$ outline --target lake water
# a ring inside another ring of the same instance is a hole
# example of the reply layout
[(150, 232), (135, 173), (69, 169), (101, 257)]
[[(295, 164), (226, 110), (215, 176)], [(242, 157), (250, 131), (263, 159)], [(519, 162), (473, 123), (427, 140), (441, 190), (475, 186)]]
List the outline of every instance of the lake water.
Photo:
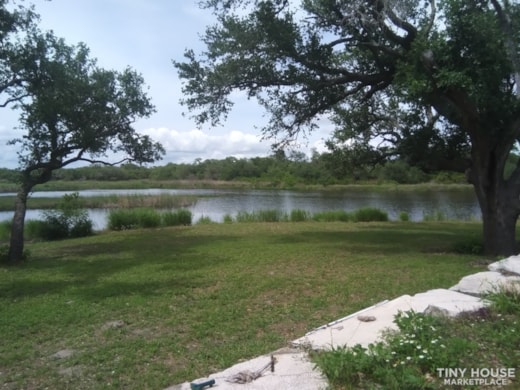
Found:
[[(425, 215), (440, 213), (448, 219), (471, 220), (481, 218), (481, 212), (472, 189), (457, 191), (360, 191), (356, 190), (326, 191), (257, 190), (221, 190), (199, 189), (188, 190), (184, 189), (148, 189), (146, 190), (96, 190), (78, 191), (83, 197), (116, 194), (124, 195), (135, 194), (154, 194), (194, 195), (202, 197), (195, 204), (188, 208), (192, 211), (195, 222), (202, 217), (207, 217), (216, 222), (222, 222), (225, 215), (235, 216), (240, 211), (253, 211), (267, 209), (278, 209), (288, 213), (294, 209), (301, 209), (312, 212), (339, 210), (351, 211), (364, 207), (375, 207), (387, 212), (391, 220), (398, 220), (400, 212), (407, 212), (412, 221), (422, 221)], [(100, 209), (91, 209), (89, 214), (94, 223), (94, 229), (99, 230), (105, 229), (108, 210)], [(31, 197), (61, 197), (71, 191), (54, 191), (52, 192), (34, 192)], [(41, 210), (28, 210), (27, 219), (39, 219)], [(0, 221), (12, 218), (12, 212), (0, 212)], [(0, 196), (15, 195), (11, 194), (0, 194)]]

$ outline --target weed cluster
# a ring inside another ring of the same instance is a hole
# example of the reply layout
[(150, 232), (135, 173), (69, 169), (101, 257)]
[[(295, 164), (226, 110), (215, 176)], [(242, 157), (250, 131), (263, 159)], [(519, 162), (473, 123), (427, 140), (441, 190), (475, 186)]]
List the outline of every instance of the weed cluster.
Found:
[(343, 389), (374, 388), (397, 389), (437, 389), (442, 385), (441, 380), (437, 375), (437, 369), (445, 367), (487, 367), (491, 364), (498, 367), (516, 367), (518, 355), (516, 348), (520, 340), (520, 325), (518, 319), (520, 312), (520, 293), (508, 291), (495, 294), (488, 299), (493, 303), (491, 307), (471, 315), (460, 316), (453, 319), (440, 318), (411, 311), (400, 313), (394, 318), (399, 330), (385, 334), (382, 341), (371, 344), (367, 348), (360, 346), (337, 348), (329, 352), (315, 354), (314, 361), (327, 377), (332, 386)]
[[(387, 213), (376, 208), (372, 208), (368, 207), (359, 209), (353, 212), (349, 212), (342, 210), (319, 212), (313, 214), (305, 210), (297, 209), (292, 210), (289, 214), (276, 209), (260, 210), (252, 212), (240, 211), (235, 218), (235, 222), (302, 222), (306, 221), (331, 222), (337, 221), (346, 222), (360, 222), (383, 221), (388, 221), (388, 217)], [(228, 215), (224, 219), (225, 223), (233, 221), (232, 217)]]
[(33, 220), (27, 221), (25, 229), (28, 237), (33, 239), (54, 240), (83, 237), (90, 236), (93, 232), (93, 224), (88, 215), (87, 211), (83, 206), (82, 200), (77, 192), (69, 194), (65, 194), (55, 209), (42, 212), (43, 220)]

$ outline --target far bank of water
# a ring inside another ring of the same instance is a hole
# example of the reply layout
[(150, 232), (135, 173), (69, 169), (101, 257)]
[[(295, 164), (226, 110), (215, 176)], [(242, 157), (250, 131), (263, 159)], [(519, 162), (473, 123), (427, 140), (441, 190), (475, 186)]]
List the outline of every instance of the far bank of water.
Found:
[[(391, 220), (397, 220), (402, 212), (407, 213), (411, 221), (423, 221), (427, 216), (436, 215), (446, 219), (465, 220), (481, 220), (481, 213), (476, 198), (472, 190), (468, 190), (392, 191), (351, 190), (331, 191), (252, 190), (226, 189), (169, 189), (117, 190), (90, 190), (78, 191), (81, 197), (109, 195), (152, 195), (169, 194), (181, 196), (200, 196), (196, 203), (187, 208), (193, 213), (195, 222), (202, 217), (207, 217), (216, 222), (222, 222), (226, 215), (234, 216), (241, 211), (253, 212), (258, 210), (277, 209), (287, 213), (295, 209), (301, 209), (312, 213), (335, 210), (353, 211), (365, 207), (374, 207), (387, 212)], [(106, 226), (107, 216), (110, 210), (100, 209), (88, 209), (96, 230), (103, 230)], [(60, 197), (73, 191), (47, 191), (33, 193), (32, 197)], [(27, 219), (39, 219), (41, 210), (28, 210)], [(12, 212), (0, 212), (0, 221), (12, 218)], [(5, 193), (1, 196), (12, 196), (14, 193)]]

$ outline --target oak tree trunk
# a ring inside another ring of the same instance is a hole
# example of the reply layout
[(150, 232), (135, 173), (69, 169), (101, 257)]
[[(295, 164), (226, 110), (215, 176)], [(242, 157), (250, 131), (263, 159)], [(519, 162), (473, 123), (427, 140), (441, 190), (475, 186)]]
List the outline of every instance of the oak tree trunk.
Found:
[(483, 226), (484, 250), (486, 254), (493, 255), (510, 256), (518, 253), (518, 249), (516, 241), (516, 223), (518, 218), (518, 214), (512, 206), (505, 203), (500, 202), (496, 204), (489, 204), (482, 208)]
[(474, 186), (482, 213), (484, 250), (485, 254), (495, 256), (508, 256), (517, 254), (518, 249), (516, 241), (516, 224), (520, 212), (519, 203), (519, 192), (515, 185), (510, 185), (503, 177), (502, 169), (498, 169), (494, 163), (489, 163), (493, 159), (489, 159), (486, 163), (481, 165), (479, 169), (474, 166), (475, 173), (470, 180)]
[(23, 185), (16, 196), (15, 206), (15, 210), (12, 222), (10, 244), (8, 255), (8, 264), (13, 265), (19, 264), (23, 261), (24, 245), (24, 228), (28, 194), (31, 190)]

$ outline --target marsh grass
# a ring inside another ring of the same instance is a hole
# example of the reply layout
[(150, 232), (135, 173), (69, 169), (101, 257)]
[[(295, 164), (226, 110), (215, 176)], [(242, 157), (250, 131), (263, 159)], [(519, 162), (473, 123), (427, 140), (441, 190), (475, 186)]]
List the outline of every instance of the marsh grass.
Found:
[[(107, 195), (87, 197), (81, 197), (83, 207), (92, 209), (105, 208), (103, 209), (120, 208), (154, 208), (163, 209), (188, 207), (196, 203), (198, 197), (192, 196), (168, 194), (150, 195), (130, 194), (128, 195)], [(36, 198), (29, 198), (27, 203), (28, 209), (52, 209), (57, 207), (62, 198), (48, 197), (40, 197)], [(11, 211), (14, 209), (15, 199), (13, 196), (4, 196), (0, 198), (0, 211)]]
[(243, 211), (239, 211), (235, 217), (235, 221), (238, 222), (285, 222), (289, 220), (287, 213), (277, 209), (267, 209), (263, 210), (258, 210), (251, 212)]
[(327, 211), (315, 213), (312, 218), (313, 220), (321, 222), (333, 222), (337, 221), (348, 222), (352, 221), (353, 219), (352, 213), (347, 212), (343, 210), (339, 210), (335, 211)]
[(293, 209), (292, 211), (291, 209), (289, 220), (292, 222), (301, 222), (308, 221), (312, 219), (312, 213), (309, 212), (305, 210), (299, 209)]
[(388, 214), (380, 209), (371, 207), (362, 208), (357, 210), (352, 213), (352, 218), (354, 222), (371, 222), (382, 221), (380, 222), (388, 221)]
[(162, 226), (170, 226), (191, 225), (192, 221), (192, 212), (186, 209), (181, 209), (173, 211), (165, 211), (161, 212), (153, 208), (131, 208), (127, 209), (117, 209), (109, 211), (108, 220), (108, 230), (124, 230), (142, 228), (156, 228)]
[[(302, 222), (298, 223), (256, 223), (200, 224), (184, 227), (130, 230), (104, 233), (85, 238), (53, 242), (27, 243), (31, 256), (25, 266), (0, 269), (0, 352), (1, 380), (5, 389), (52, 388), (96, 389), (113, 388), (138, 389), (158, 389), (211, 374), (245, 359), (265, 354), (282, 347), (316, 327), (386, 299), (454, 285), (462, 276), (480, 270), (473, 265), (478, 257), (453, 253), (454, 242), (475, 235), (482, 227), (472, 223), (359, 223), (355, 224)], [(52, 356), (64, 348), (75, 351), (71, 358), (57, 359)], [(107, 328), (106, 324), (117, 319), (124, 323), (120, 328)]]

